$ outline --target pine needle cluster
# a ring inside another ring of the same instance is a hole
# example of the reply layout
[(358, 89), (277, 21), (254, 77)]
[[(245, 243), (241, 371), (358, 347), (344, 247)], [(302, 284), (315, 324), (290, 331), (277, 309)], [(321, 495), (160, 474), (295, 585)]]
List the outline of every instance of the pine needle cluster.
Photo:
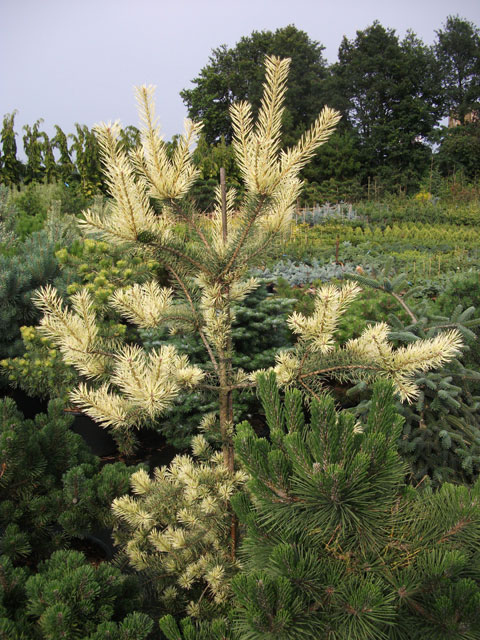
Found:
[(116, 541), (122, 545), (131, 565), (152, 580), (161, 610), (186, 614), (198, 619), (207, 619), (225, 612), (231, 599), (230, 581), (239, 568), (239, 563), (232, 555), (229, 541), (231, 522), (229, 503), (232, 495), (242, 488), (248, 477), (241, 470), (231, 474), (225, 465), (221, 452), (215, 452), (201, 434), (193, 439), (193, 458), (188, 455), (177, 455), (168, 467), (157, 468), (152, 479), (145, 471), (140, 470), (131, 476), (132, 496), (117, 498), (113, 503), (113, 512), (117, 519), (115, 534)]
[(385, 380), (376, 384), (368, 418), (360, 430), (351, 413), (335, 411), (333, 399), (325, 395), (310, 404), (307, 422), (298, 390), (289, 390), (282, 400), (273, 375), (261, 377), (258, 388), (264, 404), (271, 435), (270, 440), (257, 437), (248, 423), (239, 425), (234, 448), (250, 476), (247, 492), (236, 495), (232, 504), (247, 530), (241, 553), (244, 569), (233, 581), (238, 638), (255, 640), (316, 638), (368, 640), (463, 639), (480, 637), (480, 575), (477, 561), (480, 520), (479, 502), (480, 482), (471, 488), (445, 484), (439, 492), (413, 490), (404, 486), (405, 467), (396, 449), (403, 419), (395, 412), (392, 385)]
[(441, 366), (459, 354), (463, 343), (460, 333), (455, 329), (440, 333), (432, 338), (417, 341), (406, 346), (395, 349), (389, 339), (390, 328), (383, 322), (368, 326), (359, 337), (348, 341), (342, 346), (336, 345), (334, 337), (341, 316), (361, 289), (353, 283), (349, 281), (340, 287), (330, 284), (322, 286), (316, 294), (314, 313), (309, 317), (295, 311), (288, 319), (290, 329), (300, 337), (294, 350), (281, 353), (278, 357), (275, 372), (280, 383), (287, 386), (300, 385), (315, 395), (325, 380), (332, 379), (351, 382), (356, 381), (371, 382), (381, 376), (392, 380), (401, 399), (411, 402), (419, 395), (419, 389), (415, 382), (415, 374)]

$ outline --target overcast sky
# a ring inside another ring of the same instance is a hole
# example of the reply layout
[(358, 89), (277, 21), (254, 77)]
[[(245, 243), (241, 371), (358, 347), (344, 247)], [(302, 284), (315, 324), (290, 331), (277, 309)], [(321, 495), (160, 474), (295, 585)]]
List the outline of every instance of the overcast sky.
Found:
[(120, 119), (123, 125), (138, 124), (133, 87), (144, 83), (157, 85), (156, 102), (164, 137), (168, 139), (182, 130), (186, 110), (179, 95), (180, 89), (192, 87), (190, 82), (207, 63), (211, 50), (222, 44), (233, 46), (241, 37), (250, 35), (253, 30), (272, 30), (292, 24), (326, 47), (324, 54), (329, 62), (335, 62), (342, 37), (354, 38), (356, 32), (379, 20), (383, 26), (395, 29), (401, 38), (410, 28), (429, 45), (435, 40), (435, 31), (443, 26), (446, 16), (456, 14), (480, 26), (480, 0), (344, 0), (340, 2), (318, 0), (0, 0), (0, 116), (17, 108), (16, 131), (20, 134), (22, 125), (43, 117), (43, 129), (51, 134), (56, 123), (67, 133), (74, 131), (75, 121), (90, 126), (98, 122)]

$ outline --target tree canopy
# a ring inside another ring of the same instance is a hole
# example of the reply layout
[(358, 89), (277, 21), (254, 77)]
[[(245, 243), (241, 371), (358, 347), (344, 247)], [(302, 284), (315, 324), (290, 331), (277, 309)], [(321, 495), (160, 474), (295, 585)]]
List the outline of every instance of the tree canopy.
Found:
[(228, 111), (230, 105), (237, 100), (246, 100), (252, 104), (254, 113), (258, 112), (263, 89), (263, 64), (266, 54), (291, 58), (288, 90), (285, 101), (285, 112), (283, 118), (283, 136), (285, 144), (291, 144), (309, 126), (323, 106), (322, 85), (327, 73), (326, 62), (322, 54), (324, 47), (292, 24), (274, 31), (254, 31), (249, 37), (244, 37), (232, 48), (223, 45), (213, 50), (208, 63), (193, 81), (195, 88), (182, 90), (181, 96), (188, 109), (189, 118), (202, 120), (204, 125), (203, 131), (208, 143), (216, 143), (223, 136), (227, 142), (231, 142), (232, 132)]
[(346, 101), (344, 108), (345, 116), (360, 136), (364, 165), (369, 166), (372, 172), (381, 176), (396, 178), (401, 174), (413, 172), (430, 153), (425, 143), (431, 134), (441, 114), (441, 87), (437, 64), (432, 50), (426, 46), (410, 31), (401, 42), (394, 31), (375, 22), (363, 31), (358, 31), (354, 40), (343, 39), (339, 51), (339, 62), (332, 67), (333, 82), (336, 87), (337, 94), (342, 95)]
[(457, 16), (448, 16), (443, 29), (437, 31), (437, 40), (435, 51), (442, 71), (441, 75), (445, 100), (445, 115), (452, 115), (462, 123), (470, 112), (480, 107), (480, 31), (474, 24)]

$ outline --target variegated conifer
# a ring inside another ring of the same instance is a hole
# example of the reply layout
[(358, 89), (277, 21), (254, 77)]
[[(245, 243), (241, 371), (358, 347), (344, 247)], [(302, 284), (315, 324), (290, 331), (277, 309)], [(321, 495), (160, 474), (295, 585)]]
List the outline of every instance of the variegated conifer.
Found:
[[(189, 150), (201, 126), (189, 121), (172, 157), (167, 154), (154, 111), (152, 87), (141, 87), (137, 94), (143, 124), (140, 147), (127, 156), (119, 142), (119, 124), (100, 125), (97, 129), (111, 198), (110, 211), (105, 217), (87, 210), (81, 225), (87, 231), (163, 264), (170, 275), (171, 288), (161, 288), (156, 281), (121, 289), (112, 296), (110, 305), (128, 321), (144, 328), (164, 324), (174, 331), (182, 330), (195, 331), (212, 361), (209, 373), (191, 364), (171, 346), (147, 354), (141, 347), (122, 344), (102, 338), (87, 290), (73, 296), (70, 309), (65, 307), (56, 292), (48, 286), (37, 294), (37, 304), (45, 313), (40, 329), (55, 341), (65, 358), (86, 380), (72, 394), (72, 400), (101, 424), (118, 429), (136, 428), (158, 418), (170, 406), (182, 388), (201, 387), (218, 393), (217, 422), (222, 443), (223, 465), (232, 477), (235, 472), (233, 449), (233, 396), (234, 390), (256, 386), (256, 374), (249, 375), (232, 367), (232, 302), (241, 301), (258, 283), (249, 276), (249, 269), (264, 262), (267, 255), (274, 252), (289, 227), (301, 183), (299, 172), (331, 134), (341, 115), (327, 106), (293, 149), (281, 149), (281, 124), (289, 61), (267, 56), (264, 95), (255, 123), (250, 105), (242, 101), (231, 108), (234, 135), (233, 146), (246, 189), (240, 206), (235, 206), (235, 192), (217, 190), (217, 204), (210, 218), (195, 209), (187, 195), (198, 173)], [(430, 341), (419, 341), (406, 349), (394, 350), (388, 340), (388, 329), (384, 323), (370, 328), (359, 338), (341, 349), (336, 347), (334, 335), (338, 320), (359, 289), (350, 283), (340, 288), (331, 286), (320, 289), (312, 318), (294, 314), (289, 318), (290, 327), (299, 337), (296, 349), (279, 354), (275, 369), (279, 383), (315, 394), (326, 379), (370, 380), (387, 375), (403, 398), (410, 399), (415, 395), (414, 372), (437, 366), (457, 352), (462, 341), (454, 331)], [(138, 531), (153, 531), (156, 516), (133, 499), (115, 504), (118, 516)], [(235, 562), (236, 533), (233, 515), (230, 527), (231, 563)], [(140, 561), (136, 533), (131, 540), (132, 561)], [(164, 539), (164, 528), (157, 539), (149, 533), (153, 545)], [(181, 518), (193, 517), (186, 506)], [(178, 233), (179, 225), (187, 231), (186, 237)], [(223, 538), (217, 536), (215, 544), (221, 545)], [(202, 579), (213, 584), (205, 573)]]

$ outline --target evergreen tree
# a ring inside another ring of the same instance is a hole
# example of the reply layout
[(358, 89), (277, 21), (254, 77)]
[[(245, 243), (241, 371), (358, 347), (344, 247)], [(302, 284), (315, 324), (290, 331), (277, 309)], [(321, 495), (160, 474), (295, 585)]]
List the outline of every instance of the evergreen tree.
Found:
[(251, 477), (248, 486), (251, 498), (239, 493), (233, 502), (237, 514), (247, 530), (240, 554), (245, 568), (233, 581), (236, 609), (236, 627), (242, 640), (319, 638), (367, 640), (463, 639), (480, 637), (480, 573), (477, 560), (480, 513), (478, 502), (480, 482), (471, 489), (445, 484), (439, 492), (407, 490), (403, 484), (405, 468), (396, 450), (403, 420), (395, 412), (390, 383), (376, 383), (367, 423), (362, 427), (349, 412), (336, 412), (333, 400), (325, 395), (311, 402), (306, 420), (300, 393), (288, 390), (282, 402), (272, 374), (258, 383), (270, 430), (270, 440), (257, 437), (248, 423), (240, 424), (235, 441), (236, 452)]
[(0, 401), (0, 552), (16, 562), (29, 564), (45, 557), (54, 550), (60, 548), (73, 538), (83, 538), (112, 524), (111, 504), (112, 500), (128, 491), (130, 474), (139, 468), (128, 468), (122, 463), (108, 465), (101, 470), (99, 460), (90, 454), (81, 437), (69, 430), (73, 419), (64, 412), (64, 404), (59, 400), (49, 402), (48, 414), (38, 414), (34, 420), (25, 420), (9, 397)]
[[(68, 363), (73, 364), (84, 377), (102, 384), (92, 387), (83, 383), (72, 393), (72, 400), (102, 424), (123, 430), (148, 424), (167, 409), (183, 387), (216, 390), (219, 408), (219, 426), (226, 465), (233, 470), (233, 455), (230, 432), (233, 424), (233, 391), (254, 386), (255, 374), (233, 369), (232, 327), (234, 316), (233, 306), (259, 285), (255, 279), (245, 279), (249, 268), (264, 261), (288, 229), (301, 184), (297, 174), (331, 133), (339, 115), (326, 107), (295, 148), (280, 152), (281, 123), (289, 60), (267, 58), (265, 93), (255, 128), (249, 104), (242, 102), (231, 108), (235, 135), (234, 147), (246, 188), (243, 204), (236, 211), (233, 207), (234, 193), (218, 189), (218, 205), (211, 220), (196, 212), (186, 196), (199, 172), (191, 162), (189, 147), (200, 126), (188, 122), (186, 132), (170, 160), (156, 129), (150, 88), (140, 88), (139, 95), (145, 127), (142, 133), (143, 146), (129, 160), (117, 143), (118, 126), (103, 126), (98, 132), (106, 166), (108, 184), (114, 200), (110, 216), (86, 211), (83, 225), (89, 232), (100, 233), (111, 242), (143, 252), (146, 258), (162, 261), (180, 298), (173, 299), (174, 288), (161, 288), (156, 280), (117, 291), (111, 298), (111, 306), (142, 329), (164, 324), (174, 331), (195, 331), (209, 355), (216, 386), (209, 383), (200, 367), (192, 366), (170, 344), (148, 354), (136, 346), (113, 343), (100, 335), (92, 298), (85, 289), (72, 297), (73, 311), (66, 309), (57, 293), (49, 286), (38, 293), (37, 304), (45, 313), (41, 329), (58, 344)], [(340, 317), (360, 289), (348, 283), (340, 289), (326, 286), (318, 292), (314, 315), (308, 319), (294, 312), (288, 323), (299, 339), (295, 352), (279, 355), (276, 370), (283, 385), (297, 384), (312, 393), (329, 374), (350, 379), (389, 375), (404, 399), (414, 397), (417, 391), (411, 380), (415, 370), (431, 368), (455, 355), (461, 343), (457, 332), (449, 332), (407, 350), (393, 352), (387, 341), (387, 325), (376, 325), (343, 349), (335, 349), (334, 334)], [(158, 214), (150, 205), (150, 197), (157, 201)], [(143, 177), (137, 180), (134, 170)]]
[(479, 175), (480, 155), (480, 122), (473, 122), (444, 130), (444, 134), (438, 151), (435, 157), (436, 163), (444, 176), (459, 174), (464, 176), (468, 180), (473, 181), (477, 180)]
[(235, 101), (246, 100), (252, 104), (254, 115), (260, 109), (262, 97), (263, 63), (266, 56), (291, 57), (290, 90), (285, 102), (285, 110), (283, 114), (283, 141), (290, 146), (307, 129), (325, 103), (321, 85), (327, 74), (326, 65), (322, 52), (324, 47), (319, 43), (311, 40), (305, 32), (298, 29), (292, 24), (274, 31), (254, 31), (249, 37), (244, 37), (232, 48), (223, 45), (213, 50), (208, 63), (193, 81), (196, 87), (182, 91), (181, 96), (188, 109), (189, 116), (194, 119), (201, 119), (204, 125), (203, 131), (208, 143), (217, 143), (222, 137), (228, 142), (232, 141), (233, 132), (229, 116), (229, 108)]
[(425, 143), (431, 134), (441, 115), (441, 89), (438, 69), (432, 51), (410, 32), (401, 42), (394, 30), (385, 28), (375, 21), (369, 28), (358, 32), (354, 40), (343, 39), (339, 49), (339, 61), (332, 68), (333, 79), (339, 93), (346, 99), (345, 112), (346, 116), (360, 137), (362, 170), (387, 181), (391, 186), (412, 184), (427, 166), (430, 159), (430, 149)]
[(122, 574), (117, 568), (102, 563), (96, 567), (86, 562), (85, 556), (81, 553), (73, 551), (57, 551), (47, 560), (39, 565), (37, 574), (30, 577), (27, 581), (25, 587), (27, 599), (26, 613), (34, 620), (34, 637), (47, 640), (60, 640), (64, 638), (79, 638), (79, 640), (102, 640), (106, 638), (120, 637), (126, 640), (145, 640), (153, 627), (153, 621), (144, 614), (133, 611), (137, 603), (138, 589), (135, 580)]
[[(446, 367), (439, 370), (419, 373), (415, 381), (420, 391), (414, 403), (397, 405), (397, 410), (403, 415), (405, 420), (398, 449), (409, 463), (414, 484), (423, 481), (427, 475), (436, 485), (446, 481), (462, 483), (475, 481), (480, 471), (480, 399), (479, 394), (480, 372), (467, 367), (468, 350), (450, 361)], [(477, 340), (474, 330), (480, 326), (480, 319), (475, 316), (475, 307), (471, 306), (464, 310), (460, 304), (453, 307), (448, 316), (439, 313), (430, 303), (414, 303), (415, 288), (409, 287), (405, 274), (392, 274), (390, 261), (378, 276), (345, 275), (345, 277), (389, 295), (396, 301), (401, 314), (393, 312), (389, 316), (391, 340), (404, 345), (414, 344), (420, 340), (434, 337), (446, 328), (454, 328), (462, 334), (467, 344), (474, 345)], [(365, 390), (365, 383), (360, 383), (346, 393), (352, 397)], [(357, 407), (356, 412), (366, 411), (370, 401), (364, 401)]]

